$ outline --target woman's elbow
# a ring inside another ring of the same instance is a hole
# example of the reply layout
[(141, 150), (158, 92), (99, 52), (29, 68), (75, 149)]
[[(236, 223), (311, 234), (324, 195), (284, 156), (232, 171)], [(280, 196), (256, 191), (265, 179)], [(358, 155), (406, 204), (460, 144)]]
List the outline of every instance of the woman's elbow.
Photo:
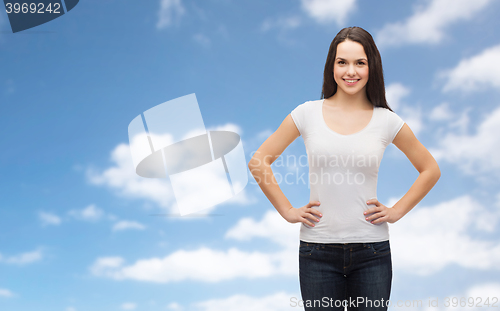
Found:
[(436, 182), (440, 179), (441, 175), (441, 172), (439, 166), (437, 162), (434, 162), (434, 164), (432, 168), (431, 167), (432, 175), (433, 175)]
[(440, 179), (441, 173), (439, 166), (436, 161), (433, 161), (432, 165), (431, 163), (430, 163), (420, 170), (419, 171), (420, 174), (424, 173), (426, 175), (433, 180), (434, 180), (434, 184), (435, 183)]
[(254, 168), (259, 167), (262, 163), (262, 159), (260, 157), (254, 156), (253, 156), (250, 160), (247, 166), (251, 171)]

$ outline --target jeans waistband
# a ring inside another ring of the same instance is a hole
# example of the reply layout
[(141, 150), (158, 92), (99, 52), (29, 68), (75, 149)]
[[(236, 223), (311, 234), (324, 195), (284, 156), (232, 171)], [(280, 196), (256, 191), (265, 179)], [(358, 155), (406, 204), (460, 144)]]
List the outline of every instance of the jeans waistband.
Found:
[(368, 242), (348, 243), (326, 243), (308, 242), (301, 240), (300, 241), (300, 245), (304, 245), (308, 246), (311, 245), (315, 246), (332, 247), (336, 248), (363, 247), (369, 244), (376, 243), (384, 242), (388, 241), (388, 240), (377, 242)]

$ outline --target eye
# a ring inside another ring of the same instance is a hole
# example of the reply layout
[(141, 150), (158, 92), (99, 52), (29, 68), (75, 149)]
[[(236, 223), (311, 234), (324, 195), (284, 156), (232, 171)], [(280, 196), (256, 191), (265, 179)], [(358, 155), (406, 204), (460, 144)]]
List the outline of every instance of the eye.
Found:
[(345, 62), (343, 61), (341, 61), (341, 60), (337, 62), (338, 64), (343, 63)]
[(357, 62), (360, 63), (358, 64), (365, 65), (365, 62), (359, 61), (361, 62)]

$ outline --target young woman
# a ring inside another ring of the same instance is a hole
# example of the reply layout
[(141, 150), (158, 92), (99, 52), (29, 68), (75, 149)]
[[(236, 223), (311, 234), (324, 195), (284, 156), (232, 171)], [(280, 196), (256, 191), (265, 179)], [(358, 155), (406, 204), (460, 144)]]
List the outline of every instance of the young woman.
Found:
[[(390, 295), (392, 276), (392, 267), (388, 225), (397, 221), (410, 211), (431, 189), (440, 177), (440, 170), (435, 160), (425, 147), (420, 143), (406, 123), (387, 106), (381, 58), (371, 35), (361, 27), (349, 27), (341, 30), (331, 43), (325, 66), (321, 100), (308, 101), (299, 105), (287, 116), (279, 127), (260, 147), (250, 161), (249, 168), (264, 193), (283, 218), (290, 223), (300, 222), (299, 273), (300, 287), (305, 310), (344, 310), (344, 305), (350, 310), (386, 310)], [(309, 203), (299, 208), (293, 207), (278, 186), (270, 166), (299, 135), (303, 137), (308, 156), (310, 192)], [(378, 170), (384, 151), (391, 142), (402, 151), (420, 174), (406, 194), (392, 207), (386, 206), (377, 200), (377, 184)]]

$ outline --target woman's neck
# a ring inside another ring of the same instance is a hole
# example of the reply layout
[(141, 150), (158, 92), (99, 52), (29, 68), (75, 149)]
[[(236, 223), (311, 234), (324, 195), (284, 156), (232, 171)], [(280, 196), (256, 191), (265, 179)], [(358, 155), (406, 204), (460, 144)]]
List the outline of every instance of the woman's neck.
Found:
[(366, 92), (359, 92), (353, 95), (344, 93), (340, 88), (337, 88), (337, 92), (334, 95), (324, 101), (328, 104), (328, 105), (339, 108), (343, 110), (357, 110), (372, 109), (373, 106), (366, 96)]

